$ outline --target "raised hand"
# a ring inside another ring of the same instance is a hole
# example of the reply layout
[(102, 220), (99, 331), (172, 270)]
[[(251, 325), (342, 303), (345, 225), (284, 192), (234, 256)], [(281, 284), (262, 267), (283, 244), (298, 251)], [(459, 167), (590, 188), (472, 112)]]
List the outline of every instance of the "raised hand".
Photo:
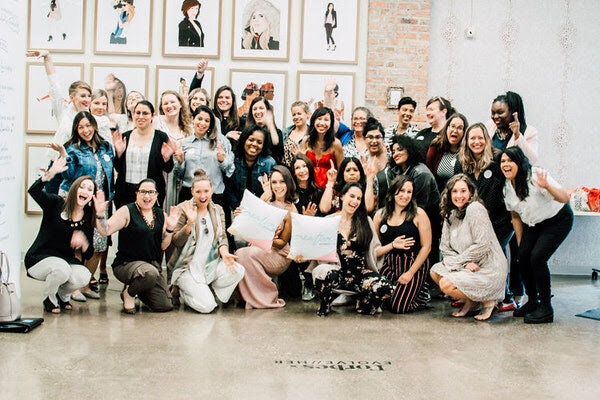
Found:
[(197, 217), (197, 209), (195, 203), (193, 199), (184, 202), (181, 207), (183, 212), (185, 215), (187, 219), (188, 223), (193, 223), (196, 221)]
[(200, 75), (204, 74), (208, 65), (208, 61), (205, 59), (203, 58), (198, 62), (197, 67), (197, 71), (198, 75)]
[(267, 174), (263, 174), (261, 177), (262, 178), (260, 181), (263, 191), (265, 194), (269, 194), (270, 197), (271, 191), (270, 180)]
[(181, 210), (176, 206), (170, 206), (170, 211), (168, 215), (165, 219), (166, 227), (167, 229), (172, 230), (174, 229), (178, 222)]
[(113, 145), (115, 150), (116, 154), (117, 157), (121, 157), (123, 153), (124, 153), (127, 145), (126, 140), (121, 133), (117, 130), (112, 132)]
[(221, 163), (225, 160), (225, 156), (226, 156), (223, 143), (220, 141), (218, 141), (217, 146), (217, 153), (216, 151), (217, 160)]
[(55, 143), (52, 143), (48, 145), (48, 146), (59, 153), (60, 157), (66, 158), (67, 157), (67, 153), (65, 148), (64, 145)]
[(538, 169), (540, 170), (536, 170), (536, 175), (537, 185), (542, 188), (547, 189), (549, 185), (548, 183), (547, 176), (547, 171), (542, 169)]
[(365, 167), (365, 172), (367, 179), (374, 179), (378, 171), (375, 163), (375, 159), (374, 157), (369, 160)]
[(315, 216), (317, 212), (317, 206), (315, 203), (309, 202), (307, 205), (302, 207), (302, 214), (305, 215), (311, 216)]
[(105, 194), (102, 190), (98, 190), (94, 196), (93, 194), (93, 201), (97, 217), (98, 216), (105, 216), (108, 203), (106, 200)]
[(179, 163), (179, 164), (183, 163), (185, 159), (185, 155), (183, 151), (181, 143), (179, 143), (174, 153), (174, 157), (176, 158)]
[(519, 137), (520, 133), (520, 125), (517, 112), (515, 112), (511, 115), (513, 115), (513, 121), (509, 123), (509, 128), (511, 131), (516, 141)]
[(330, 184), (335, 184), (338, 172), (333, 161), (334, 160), (330, 160), (330, 168), (327, 172), (326, 174), (328, 181), (327, 183)]
[(396, 237), (392, 243), (393, 248), (397, 249), (406, 250), (410, 249), (415, 243), (415, 239), (411, 237), (407, 238), (403, 234), (402, 236)]
[(239, 138), (241, 133), (240, 131), (229, 131), (226, 135), (226, 137), (236, 141), (240, 139)]
[(53, 162), (51, 167), (48, 170), (42, 177), (42, 181), (47, 182), (49, 181), (57, 175), (67, 170), (66, 160), (65, 158), (61, 156)]
[(161, 154), (165, 162), (168, 162), (175, 152), (177, 148), (177, 144), (173, 141), (170, 138), (168, 142), (163, 142), (161, 148)]
[(49, 55), (49, 51), (48, 50), (36, 49), (31, 49), (26, 51), (26, 57), (33, 57), (44, 58), (48, 56)]

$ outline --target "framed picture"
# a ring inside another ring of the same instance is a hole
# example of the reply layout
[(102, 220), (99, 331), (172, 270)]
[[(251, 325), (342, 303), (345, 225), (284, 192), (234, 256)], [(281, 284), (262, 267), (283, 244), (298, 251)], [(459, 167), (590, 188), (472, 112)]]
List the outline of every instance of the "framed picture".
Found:
[(102, 88), (106, 90), (109, 96), (108, 113), (126, 114), (125, 103), (126, 94), (133, 90), (137, 91), (148, 97), (148, 65), (133, 65), (129, 64), (125, 65), (111, 64), (91, 64), (91, 69), (90, 82), (93, 88)]
[(85, 18), (86, 0), (28, 0), (28, 38), (27, 47), (30, 49), (47, 49), (53, 52), (63, 52), (84, 53), (85, 33), (84, 29), (85, 23)]
[(298, 71), (297, 84), (297, 99), (308, 102), (311, 112), (320, 107), (325, 106), (332, 108), (338, 121), (348, 123), (351, 118), (351, 113), (353, 108), (354, 84), (355, 74), (351, 73), (320, 71)]
[(220, 50), (221, 6), (221, 1), (191, 0), (164, 0), (163, 17), (163, 32), (162, 55), (168, 57), (194, 57), (219, 58)]
[(400, 100), (404, 95), (404, 88), (402, 87), (389, 87), (387, 88), (386, 97), (386, 108), (391, 109), (396, 109)]
[[(58, 127), (58, 123), (54, 114), (51, 100), (48, 80), (43, 63), (33, 62), (27, 62), (26, 67), (25, 112), (25, 129), (27, 133), (53, 134)], [(69, 102), (68, 88), (71, 83), (78, 80), (83, 80), (83, 64), (75, 63), (54, 63), (60, 87), (59, 93), (65, 103)]]
[(253, 99), (262, 94), (273, 106), (275, 122), (280, 129), (283, 129), (284, 118), (286, 111), (287, 71), (276, 71), (231, 69), (230, 72), (230, 85), (237, 97), (238, 115), (241, 116), (249, 112), (249, 106)]
[[(183, 98), (186, 103), (188, 99), (189, 87), (191, 81), (197, 70), (197, 67), (185, 67), (161, 65), (156, 65), (156, 80), (155, 84), (156, 90), (156, 107), (158, 110), (160, 95), (167, 90), (172, 90), (178, 92)], [(208, 67), (205, 71), (201, 87), (205, 89), (212, 96), (214, 92), (214, 67)]]
[(152, 12), (153, 0), (136, 1), (132, 0), (96, 0), (96, 6), (94, 30), (95, 34), (94, 43), (94, 54), (100, 54), (151, 55)]
[(27, 192), (28, 189), (33, 182), (41, 176), (43, 168), (45, 170), (48, 166), (47, 162), (48, 158), (46, 156), (48, 150), (47, 143), (26, 143), (25, 148), (25, 165), (26, 169), (25, 180), (25, 198), (24, 210), (26, 214), (33, 215), (41, 215), (42, 211), (40, 207)]
[(301, 62), (316, 62), (358, 64), (358, 56), (359, 0), (303, 0), (302, 13), (302, 27)]
[(234, 0), (233, 7), (232, 52), (232, 59), (244, 59), (285, 61), (289, 60), (289, 42), (290, 0)]

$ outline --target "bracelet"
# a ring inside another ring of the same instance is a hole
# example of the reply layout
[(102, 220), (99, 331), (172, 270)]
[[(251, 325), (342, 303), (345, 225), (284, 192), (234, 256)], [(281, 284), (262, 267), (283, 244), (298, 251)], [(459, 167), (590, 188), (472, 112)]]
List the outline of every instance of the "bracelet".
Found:
[(166, 228), (166, 233), (169, 233), (170, 234), (174, 232), (174, 230), (169, 230), (171, 229)]

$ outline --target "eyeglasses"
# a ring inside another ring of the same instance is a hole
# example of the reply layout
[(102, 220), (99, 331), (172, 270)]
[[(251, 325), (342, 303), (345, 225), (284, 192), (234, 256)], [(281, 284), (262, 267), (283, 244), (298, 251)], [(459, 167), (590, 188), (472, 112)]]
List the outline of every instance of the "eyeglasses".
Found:
[(206, 218), (201, 218), (201, 223), (204, 227), (203, 232), (205, 235), (208, 235), (209, 231), (207, 227), (207, 223)]
[(379, 135), (366, 135), (365, 138), (366, 140), (371, 141), (377, 141), (383, 139), (383, 136)]
[(138, 190), (138, 193), (143, 196), (148, 195), (153, 196), (157, 194), (158, 192), (155, 190)]

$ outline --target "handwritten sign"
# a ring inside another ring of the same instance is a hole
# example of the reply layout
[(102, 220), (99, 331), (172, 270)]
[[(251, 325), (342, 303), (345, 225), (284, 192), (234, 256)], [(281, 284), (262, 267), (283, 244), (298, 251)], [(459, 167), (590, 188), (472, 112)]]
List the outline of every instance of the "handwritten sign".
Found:
[(294, 259), (300, 256), (307, 260), (318, 260), (328, 262), (337, 262), (338, 260), (336, 249), (337, 241), (337, 232), (341, 216), (329, 217), (315, 217), (298, 214), (291, 214), (292, 230), (290, 247), (290, 251), (288, 257)]

